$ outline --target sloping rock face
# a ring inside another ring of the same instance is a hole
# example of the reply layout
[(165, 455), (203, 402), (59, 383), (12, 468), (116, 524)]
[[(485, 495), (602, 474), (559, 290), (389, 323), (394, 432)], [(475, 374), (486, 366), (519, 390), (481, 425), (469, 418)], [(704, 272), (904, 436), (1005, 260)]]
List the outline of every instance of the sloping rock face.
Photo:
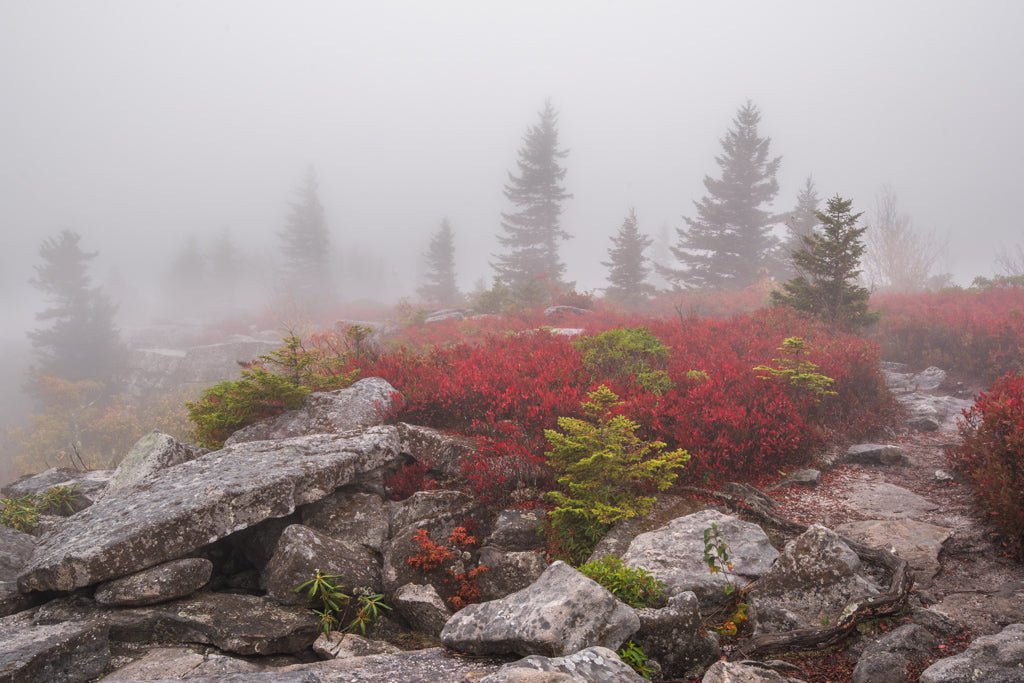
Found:
[(850, 522), (835, 527), (838, 533), (866, 545), (881, 548), (890, 548), (898, 555), (907, 560), (914, 572), (916, 581), (923, 586), (928, 586), (939, 570), (939, 554), (945, 541), (950, 537), (951, 529), (910, 519), (898, 519), (894, 520), (873, 520)]
[(139, 606), (155, 604), (187, 596), (202, 588), (210, 579), (214, 566), (209, 560), (202, 558), (186, 558), (173, 561), (102, 584), (96, 590), (94, 598), (99, 604), (122, 606)]
[(316, 570), (336, 576), (336, 584), (343, 592), (350, 593), (357, 588), (368, 588), (377, 593), (381, 586), (381, 574), (380, 561), (372, 551), (364, 546), (334, 539), (302, 525), (291, 525), (284, 530), (279, 539), (274, 553), (264, 570), (262, 582), (270, 596), (283, 604), (306, 604), (305, 594), (296, 593), (293, 589), (311, 578)]
[(867, 646), (859, 658), (852, 674), (852, 683), (903, 683), (907, 680), (909, 667), (913, 664), (919, 664), (926, 660), (932, 649), (938, 645), (937, 639), (925, 628), (916, 624), (906, 624), (888, 633), (877, 641)]
[(844, 461), (849, 463), (867, 465), (905, 465), (909, 462), (899, 445), (865, 443), (850, 446), (845, 455)]
[(371, 377), (359, 381), (347, 388), (334, 391), (313, 393), (308, 396), (303, 407), (257, 423), (236, 432), (225, 442), (228, 446), (252, 441), (285, 439), (293, 437), (315, 434), (334, 434), (376, 425), (382, 424), (393, 407), (396, 397), (400, 399), (400, 394), (383, 378)]
[(103, 673), (110, 661), (110, 653), (106, 630), (100, 625), (89, 623), (70, 623), (47, 625), (31, 625), (19, 615), (0, 619), (0, 681), (27, 682), (59, 681), (69, 683), (78, 683), (91, 680)]
[(571, 681), (575, 683), (642, 683), (646, 680), (639, 675), (619, 658), (615, 652), (603, 647), (591, 647), (564, 657), (551, 658), (536, 655), (505, 665), (497, 672), (482, 679), (480, 683), (512, 683), (518, 681), (536, 680), (521, 675), (522, 670), (565, 674), (566, 678), (545, 678), (541, 680)]
[(499, 668), (499, 663), (454, 655), (440, 647), (399, 653), (337, 659), (310, 665), (301, 664), (282, 668), (281, 673), (304, 673), (316, 676), (314, 680), (326, 683), (436, 683), (462, 681), (477, 681)]
[(370, 639), (351, 633), (343, 633), (335, 630), (326, 635), (320, 635), (311, 648), (323, 659), (340, 659), (383, 654), (398, 654), (401, 649), (384, 641)]
[(477, 578), (482, 597), (487, 600), (500, 598), (527, 587), (542, 575), (548, 565), (543, 555), (539, 552), (527, 551), (511, 551), (507, 552), (493, 546), (483, 546), (479, 553), (479, 564), (489, 569)]
[(503, 510), (498, 515), (494, 524), (494, 529), (483, 545), (496, 547), (506, 551), (524, 551), (533, 550), (543, 547), (544, 542), (540, 532), (546, 516), (542, 510)]
[(390, 525), (387, 506), (381, 497), (374, 494), (342, 491), (338, 491), (322, 500), (303, 507), (301, 511), (301, 518), (304, 525), (331, 537), (362, 545), (379, 552), (388, 538)]
[(563, 562), (555, 562), (529, 587), (498, 600), (470, 605), (454, 615), (446, 624), (441, 635), (442, 642), (453, 649), (476, 654), (506, 654), (560, 656), (571, 654), (589, 646), (617, 648), (641, 626), (635, 610), (621, 602), (601, 586)]
[(863, 575), (860, 558), (832, 531), (820, 525), (812, 525), (807, 531), (788, 543), (776, 562), (759, 580), (749, 595), (749, 603), (755, 619), (758, 632), (778, 632), (810, 627), (818, 628), (836, 621), (843, 609), (852, 598), (879, 593), (879, 587)]
[(854, 481), (847, 489), (839, 493), (840, 499), (849, 507), (856, 510), (870, 510), (872, 515), (880, 519), (892, 519), (915, 518), (937, 509), (938, 505), (907, 489), (887, 482)]
[(393, 599), (394, 607), (399, 614), (414, 630), (434, 636), (439, 636), (446, 623), (451, 616), (451, 612), (441, 597), (433, 586), (428, 584), (406, 584), (394, 592)]
[(202, 653), (190, 648), (176, 647), (174, 648), (156, 648), (148, 652), (142, 657), (120, 668), (100, 679), (100, 683), (136, 683), (140, 681), (153, 681), (163, 679), (189, 680), (204, 676), (222, 676), (228, 674), (260, 672), (260, 666), (239, 658), (231, 657), (214, 652)]
[(920, 683), (973, 683), (983, 681), (987, 683), (1018, 683), (1024, 679), (1024, 624), (1019, 623), (1008, 626), (998, 634), (979, 637), (963, 652), (955, 656), (942, 659), (932, 664), (921, 674)]
[(722, 573), (711, 574), (704, 560), (704, 530), (715, 523), (728, 545), (737, 583), (742, 586), (766, 572), (779, 555), (760, 526), (709, 509), (673, 520), (659, 529), (638, 535), (621, 558), (628, 566), (645, 569), (666, 584), (666, 592), (669, 596), (686, 591), (693, 591), (703, 605), (723, 600), (726, 579)]
[(771, 669), (757, 666), (753, 663), (719, 661), (709, 668), (702, 679), (702, 683), (805, 683), (801, 679), (791, 678)]
[(448, 434), (432, 428), (403, 423), (399, 423), (397, 427), (401, 436), (403, 451), (412, 455), (416, 461), (427, 465), (430, 470), (438, 472), (447, 478), (461, 478), (461, 463), (476, 450), (476, 445), (472, 438)]
[(102, 494), (112, 475), (111, 470), (97, 470), (84, 472), (66, 468), (53, 468), (39, 473), (23, 477), (0, 490), (3, 497), (17, 497), (40, 494), (55, 486), (74, 486), (76, 491), (75, 509), (79, 509), (90, 505)]
[(157, 431), (153, 431), (139, 439), (115, 470), (103, 495), (108, 496), (120, 490), (128, 488), (159, 471), (194, 459), (206, 453), (206, 450), (179, 442), (172, 437)]
[(35, 546), (35, 539), (29, 535), (4, 526), (0, 525), (0, 618), (27, 608), (32, 604), (30, 599), (20, 593), (17, 589), (16, 579), (30, 559)]
[(665, 607), (658, 609), (645, 608), (637, 610), (642, 627), (633, 638), (643, 649), (647, 656), (656, 659), (661, 666), (663, 675), (669, 678), (688, 678), (719, 658), (721, 652), (717, 636), (707, 631), (703, 624), (696, 595), (688, 591), (672, 596)]
[(288, 515), (297, 507), (323, 498), (361, 474), (395, 462), (400, 454), (396, 429), (383, 426), (348, 435), (314, 435), (283, 440), (238, 444), (165, 470), (163, 475), (126, 491), (122, 496), (107, 498), (72, 517), (54, 533), (43, 539), (19, 581), (21, 591), (70, 590), (131, 573), (186, 555), (207, 544), (268, 518)]

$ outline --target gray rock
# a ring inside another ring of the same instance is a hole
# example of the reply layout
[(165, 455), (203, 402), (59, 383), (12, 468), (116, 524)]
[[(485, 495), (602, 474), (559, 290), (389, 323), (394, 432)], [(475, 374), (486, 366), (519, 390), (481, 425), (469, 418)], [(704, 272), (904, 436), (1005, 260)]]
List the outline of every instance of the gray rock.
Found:
[(1024, 623), (1009, 625), (998, 634), (979, 637), (964, 651), (957, 655), (939, 660), (927, 668), (919, 678), (920, 683), (973, 683), (983, 681), (987, 683), (1020, 683), (1024, 678)]
[(549, 307), (544, 310), (544, 315), (548, 317), (552, 317), (568, 315), (587, 315), (591, 313), (591, 311), (587, 309), (565, 305), (557, 305)]
[(909, 461), (899, 446), (882, 444), (859, 444), (849, 447), (843, 461), (854, 464), (871, 465), (907, 465)]
[(937, 431), (941, 428), (941, 423), (933, 417), (923, 416), (925, 417), (917, 417), (909, 419), (907, 422), (908, 427), (916, 431), (923, 432), (932, 432)]
[(112, 475), (112, 471), (106, 470), (80, 471), (67, 468), (52, 468), (39, 473), (25, 476), (6, 486), (0, 490), (1, 497), (19, 497), (29, 495), (38, 495), (55, 486), (74, 486), (78, 493), (92, 500), (106, 487)]
[(130, 683), (171, 679), (188, 680), (205, 676), (223, 676), (227, 674), (256, 673), (260, 671), (261, 667), (245, 660), (224, 655), (217, 652), (199, 652), (195, 649), (183, 647), (162, 647), (149, 650), (141, 657), (117, 669), (101, 679), (99, 683)]
[(922, 626), (932, 633), (941, 636), (948, 637), (960, 634), (963, 630), (963, 626), (954, 620), (945, 615), (928, 608), (914, 607), (911, 611), (911, 618), (913, 622)]
[[(633, 669), (623, 662), (614, 651), (603, 647), (590, 647), (570, 655), (550, 658), (538, 655), (529, 656), (523, 659), (503, 666), (499, 671), (484, 678), (479, 683), (508, 683), (528, 681), (571, 681), (575, 683), (642, 683), (646, 680), (637, 674)], [(522, 670), (563, 674), (568, 677), (543, 678), (523, 677), (520, 672)]]
[(261, 581), (269, 596), (283, 604), (307, 604), (306, 595), (293, 591), (296, 587), (310, 579), (317, 570), (336, 577), (334, 581), (341, 591), (350, 594), (358, 588), (369, 588), (373, 593), (381, 590), (381, 570), (379, 558), (368, 548), (362, 545), (335, 540), (303, 525), (288, 526), (281, 535), (274, 553), (264, 569)]
[(960, 624), (968, 625), (974, 635), (989, 635), (997, 633), (1006, 626), (1016, 623), (1024, 623), (1024, 588), (1019, 584), (1008, 584), (993, 592), (960, 592), (947, 594), (936, 604), (932, 605), (929, 609), (945, 616)]
[(908, 668), (913, 664), (923, 663), (938, 644), (937, 639), (922, 626), (915, 624), (908, 624), (895, 629), (865, 648), (858, 660), (852, 675), (852, 683), (904, 683), (907, 679)]
[(356, 434), (307, 436), (284, 440), (239, 444), (168, 469), (155, 485), (138, 485), (118, 497), (103, 500), (72, 517), (59, 530), (42, 540), (25, 572), (18, 578), (21, 591), (70, 590), (133, 572), (183, 556), (218, 539), (272, 517), (286, 516), (297, 507), (323, 498), (358, 475), (395, 461), (399, 457), (396, 429), (377, 426)]
[(937, 482), (945, 483), (949, 482), (954, 481), (955, 477), (951, 474), (945, 470), (941, 469), (936, 469), (934, 475), (934, 477)]
[(470, 605), (454, 615), (446, 624), (441, 635), (442, 642), (453, 649), (476, 654), (508, 654), (558, 656), (570, 654), (594, 645), (615, 649), (640, 628), (640, 622), (634, 610), (622, 603), (603, 587), (562, 562), (555, 562), (529, 587), (498, 600)]
[(496, 547), (508, 551), (520, 551), (535, 550), (542, 547), (544, 542), (539, 531), (546, 517), (544, 510), (534, 509), (532, 510), (504, 510), (499, 513), (490, 536), (485, 540), (484, 545)]
[(451, 616), (451, 612), (448, 607), (432, 585), (412, 584), (406, 584), (395, 591), (392, 599), (395, 610), (409, 625), (412, 629), (435, 637), (439, 636), (446, 623)]
[(209, 560), (202, 558), (188, 558), (169, 562), (117, 579), (101, 584), (96, 590), (94, 598), (99, 604), (121, 606), (139, 606), (155, 604), (187, 596), (202, 588), (209, 580), (213, 570), (213, 565)]
[(32, 625), (18, 615), (0, 619), (0, 681), (35, 683), (47, 683), (59, 681), (63, 683), (78, 683), (91, 680), (103, 673), (110, 661), (110, 653), (106, 630), (100, 625), (92, 623), (69, 623), (46, 625)]
[[(194, 675), (184, 679), (194, 683), (326, 683), (329, 679), (325, 679), (311, 671), (299, 670), (286, 672), (270, 670), (270, 671), (261, 670), (251, 672), (218, 674), (214, 675)], [(148, 683), (176, 683), (182, 679), (174, 678), (151, 679)]]
[(643, 649), (647, 656), (658, 661), (666, 678), (690, 678), (718, 659), (721, 653), (717, 636), (704, 628), (697, 599), (694, 593), (687, 591), (672, 596), (665, 607), (659, 609), (645, 608), (636, 610), (642, 626), (633, 638)]
[(702, 679), (702, 683), (805, 683), (804, 680), (788, 677), (770, 668), (759, 666), (751, 662), (731, 662), (719, 661), (712, 665), (707, 671)]
[(448, 320), (462, 321), (465, 317), (465, 311), (454, 309), (442, 309), (430, 313), (425, 319), (423, 324), (432, 324), (442, 322)]
[(808, 530), (788, 543), (775, 563), (759, 580), (748, 595), (748, 601), (758, 633), (770, 633), (811, 627), (818, 628), (835, 622), (851, 599), (879, 593), (880, 588), (864, 575), (859, 557), (832, 531), (819, 525), (812, 525)]
[(836, 528), (837, 532), (855, 541), (874, 547), (888, 549), (908, 561), (919, 584), (928, 587), (939, 570), (939, 554), (945, 541), (950, 537), (951, 529), (909, 519), (888, 519), (851, 522), (840, 525)]
[(401, 652), (401, 649), (384, 641), (368, 639), (355, 634), (333, 631), (327, 635), (320, 635), (312, 645), (312, 649), (317, 655), (326, 660), (359, 657), (383, 654), (395, 654)]
[(391, 529), (400, 530), (415, 526), (421, 522), (437, 523), (450, 520), (461, 523), (473, 510), (477, 503), (471, 496), (460, 491), (448, 490), (431, 490), (429, 491), (419, 491), (404, 500), (390, 504), (389, 510)]
[(34, 602), (31, 598), (20, 593), (17, 588), (16, 579), (30, 559), (37, 540), (32, 536), (4, 526), (0, 525), (0, 618), (30, 608)]
[(934, 366), (930, 366), (924, 370), (913, 375), (910, 381), (919, 391), (931, 391), (939, 388), (946, 379), (947, 375), (946, 371)]
[(422, 521), (417, 524), (394, 531), (392, 538), (385, 546), (382, 558), (382, 568), (384, 592), (389, 595), (403, 585), (411, 583), (431, 583), (444, 595), (449, 595), (451, 587), (449, 580), (450, 575), (465, 572), (467, 555), (455, 554), (438, 568), (425, 574), (419, 567), (410, 566), (407, 559), (423, 550), (414, 538), (421, 529), (426, 531), (430, 539), (439, 544), (446, 545), (449, 537), (456, 524), (449, 520), (442, 519), (437, 521)]
[(389, 535), (389, 522), (388, 509), (381, 497), (373, 494), (353, 492), (339, 491), (319, 501), (310, 504), (301, 509), (302, 524), (335, 539), (364, 546), (375, 551), (380, 552)]
[(816, 487), (820, 480), (821, 474), (820, 470), (809, 468), (807, 469), (801, 469), (793, 472), (784, 478), (775, 488), (779, 488), (790, 485), (797, 485), (809, 487)]
[(665, 583), (667, 596), (693, 590), (702, 604), (720, 602), (724, 599), (725, 578), (722, 573), (711, 574), (703, 559), (704, 547), (703, 532), (715, 522), (729, 547), (736, 582), (742, 586), (766, 572), (778, 556), (768, 537), (759, 526), (710, 509), (675, 519), (659, 529), (638, 535), (621, 559), (632, 568), (643, 568)]
[(893, 519), (916, 518), (938, 509), (937, 504), (907, 489), (885, 482), (873, 481), (855, 481), (845, 490), (838, 492), (838, 497), (852, 510), (870, 510), (872, 515), (879, 519)]
[(308, 395), (303, 407), (257, 423), (238, 431), (226, 441), (226, 446), (254, 441), (284, 439), (315, 434), (334, 434), (382, 424), (392, 409), (396, 397), (401, 396), (387, 381), (380, 378), (370, 377), (359, 381), (347, 388), (329, 392), (319, 392)]
[(500, 662), (464, 657), (440, 648), (432, 648), (391, 654), (374, 655), (325, 661), (312, 664), (300, 664), (281, 668), (279, 672), (301, 672), (314, 675), (324, 683), (430, 683), (478, 681), (499, 668)]
[(416, 461), (427, 465), (430, 470), (440, 472), (445, 478), (462, 479), (461, 463), (476, 451), (476, 444), (473, 439), (463, 436), (447, 434), (436, 429), (403, 423), (397, 425), (399, 431), (403, 452), (410, 454)]
[(164, 469), (192, 460), (206, 453), (204, 449), (180, 443), (172, 437), (157, 431), (153, 431), (139, 439), (115, 470), (103, 494), (107, 496), (132, 486)]
[(480, 549), (479, 564), (488, 568), (477, 579), (483, 599), (490, 600), (500, 598), (527, 587), (540, 577), (548, 565), (542, 553), (530, 551), (507, 552), (492, 546), (485, 546)]

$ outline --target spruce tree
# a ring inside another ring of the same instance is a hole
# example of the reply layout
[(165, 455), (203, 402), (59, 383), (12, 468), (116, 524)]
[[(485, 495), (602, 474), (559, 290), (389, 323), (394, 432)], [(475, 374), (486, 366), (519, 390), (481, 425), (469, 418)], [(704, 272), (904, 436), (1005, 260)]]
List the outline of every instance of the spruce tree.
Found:
[(97, 256), (97, 252), (84, 252), (80, 246), (80, 234), (64, 229), (59, 235), (45, 239), (38, 252), (43, 262), (35, 267), (36, 274), (29, 282), (44, 294), (50, 306), (36, 315), (37, 320), (50, 322), (48, 327), (28, 332), (39, 361), (38, 370), (43, 374), (54, 375), (69, 381), (93, 380), (106, 383), (116, 380), (122, 368), (123, 351), (114, 319), (116, 308), (98, 287), (92, 286), (88, 271), (89, 263)]
[(860, 262), (865, 250), (862, 239), (867, 227), (856, 227), (861, 214), (851, 214), (852, 201), (837, 196), (827, 200), (827, 211), (815, 213), (822, 229), (803, 237), (803, 248), (793, 254), (793, 264), (798, 275), (783, 284), (782, 291), (772, 291), (772, 304), (786, 306), (846, 329), (854, 329), (870, 323), (877, 319), (877, 315), (868, 309), (870, 292), (857, 284), (860, 273)]
[(605, 290), (607, 298), (628, 307), (642, 304), (656, 289), (646, 281), (651, 268), (647, 265), (648, 259), (644, 254), (645, 249), (653, 243), (652, 239), (639, 231), (635, 210), (631, 209), (619, 230), (618, 235), (611, 237), (613, 246), (608, 250), (610, 260), (601, 264), (609, 269), (608, 279), (610, 286)]
[(760, 111), (749, 100), (733, 118), (733, 126), (721, 141), (723, 153), (715, 158), (721, 170), (721, 178), (704, 177), (707, 194), (697, 203), (695, 218), (683, 217), (689, 227), (677, 230), (678, 240), (672, 251), (682, 268), (662, 270), (663, 275), (677, 284), (703, 289), (739, 289), (753, 284), (775, 270), (777, 240), (770, 231), (777, 218), (763, 207), (774, 199), (778, 191), (776, 176), (782, 157), (769, 158), (770, 138), (759, 136)]
[(792, 255), (803, 247), (803, 237), (811, 234), (819, 223), (817, 213), (820, 207), (820, 200), (812, 176), (808, 176), (803, 187), (797, 195), (796, 205), (786, 218), (786, 235), (780, 247), (779, 260), (781, 266), (778, 272), (785, 278), (792, 277), (795, 273), (792, 266)]
[(297, 199), (291, 203), (285, 229), (279, 234), (282, 240), (281, 252), (284, 259), (282, 273), (286, 292), (297, 303), (307, 307), (314, 301), (321, 301), (332, 294), (333, 286), (330, 270), (330, 238), (323, 207), (318, 198), (318, 183), (315, 170), (309, 166), (302, 186), (297, 193)]
[(509, 172), (509, 180), (504, 189), (505, 197), (516, 207), (514, 211), (502, 214), (502, 227), (505, 233), (498, 236), (499, 242), (507, 250), (494, 265), (499, 279), (515, 291), (520, 291), (532, 282), (546, 280), (552, 283), (561, 283), (565, 268), (559, 257), (558, 248), (559, 242), (571, 237), (561, 226), (562, 203), (573, 195), (566, 192), (562, 183), (566, 172), (559, 162), (566, 157), (568, 152), (560, 148), (558, 142), (558, 115), (551, 102), (547, 101), (537, 124), (528, 129), (519, 152), (518, 173)]
[(454, 234), (448, 219), (443, 219), (438, 229), (432, 237), (425, 258), (428, 271), (425, 276), (425, 283), (417, 290), (421, 297), (430, 304), (445, 307), (459, 304), (462, 298), (456, 284)]

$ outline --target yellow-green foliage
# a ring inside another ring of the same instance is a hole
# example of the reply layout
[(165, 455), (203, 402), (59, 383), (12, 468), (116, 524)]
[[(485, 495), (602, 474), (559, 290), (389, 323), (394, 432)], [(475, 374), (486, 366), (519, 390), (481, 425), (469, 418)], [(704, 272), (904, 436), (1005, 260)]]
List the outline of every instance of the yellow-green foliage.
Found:
[(803, 357), (807, 352), (805, 339), (799, 337), (785, 338), (778, 350), (783, 354), (781, 358), (773, 358), (774, 366), (760, 365), (753, 368), (764, 379), (780, 379), (798, 391), (819, 400), (826, 397), (838, 395), (831, 388), (834, 382), (832, 378), (817, 372), (818, 365)]
[(601, 585), (623, 602), (635, 608), (652, 607), (658, 606), (663, 601), (665, 584), (643, 568), (632, 568), (624, 564), (622, 560), (614, 556), (607, 555), (597, 560), (585, 564), (579, 567), (579, 571)]
[(32, 531), (38, 522), (41, 514), (48, 513), (57, 514), (63, 511), (74, 512), (74, 501), (77, 491), (76, 486), (65, 486), (60, 485), (51, 487), (39, 495), (29, 495), (11, 498), (0, 498), (0, 524), (26, 533)]
[(635, 434), (640, 425), (623, 415), (613, 415), (612, 410), (622, 402), (604, 385), (587, 395), (590, 400), (581, 405), (587, 419), (561, 417), (557, 420), (561, 431), (544, 430), (551, 447), (546, 455), (562, 490), (549, 492), (547, 497), (557, 507), (549, 513), (552, 531), (556, 534), (566, 556), (575, 564), (585, 560), (603, 534), (616, 522), (648, 513), (656, 500), (649, 492), (664, 490), (670, 486), (690, 456), (682, 449), (666, 452), (664, 442), (645, 442)]
[(591, 337), (583, 337), (574, 342), (574, 346), (581, 352), (584, 365), (595, 378), (609, 377), (626, 381), (632, 378), (638, 386), (657, 394), (662, 394), (674, 386), (665, 369), (670, 349), (645, 328), (615, 328)]

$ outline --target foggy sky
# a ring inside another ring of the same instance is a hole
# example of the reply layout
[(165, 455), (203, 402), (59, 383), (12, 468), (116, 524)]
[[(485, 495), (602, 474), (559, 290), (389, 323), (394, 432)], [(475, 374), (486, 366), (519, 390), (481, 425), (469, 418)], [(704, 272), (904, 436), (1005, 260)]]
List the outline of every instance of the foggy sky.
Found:
[(1024, 157), (1023, 3), (1017, 2), (492, 2), (208, 2), (0, 1), (0, 302), (9, 327), (30, 327), (37, 305), (27, 284), (41, 239), (66, 227), (82, 232), (84, 247), (103, 253), (94, 273), (101, 282), (112, 269), (142, 289), (164, 268), (189, 234), (209, 242), (225, 227), (254, 248), (272, 248), (307, 163), (316, 166), (333, 241), (386, 252), (397, 293), (413, 294), (417, 259), (443, 215), (454, 225), (461, 287), (490, 274), (501, 212), (509, 208), (501, 192), (526, 128), (549, 96), (559, 111), (570, 193), (563, 225), (575, 238), (562, 248), (569, 276), (582, 290), (603, 287), (609, 237), (634, 205), (643, 231), (655, 236), (662, 225), (678, 228), (703, 193), (702, 177), (718, 173), (713, 157), (736, 109), (750, 97), (762, 110), (761, 132), (772, 137), (772, 152), (783, 157), (776, 211), (789, 209), (804, 178), (812, 172), (823, 198), (839, 192), (867, 211), (882, 183), (890, 184), (917, 225), (950, 237), (951, 268), (961, 283), (990, 272), (997, 246), (1024, 240), (1018, 205)]

